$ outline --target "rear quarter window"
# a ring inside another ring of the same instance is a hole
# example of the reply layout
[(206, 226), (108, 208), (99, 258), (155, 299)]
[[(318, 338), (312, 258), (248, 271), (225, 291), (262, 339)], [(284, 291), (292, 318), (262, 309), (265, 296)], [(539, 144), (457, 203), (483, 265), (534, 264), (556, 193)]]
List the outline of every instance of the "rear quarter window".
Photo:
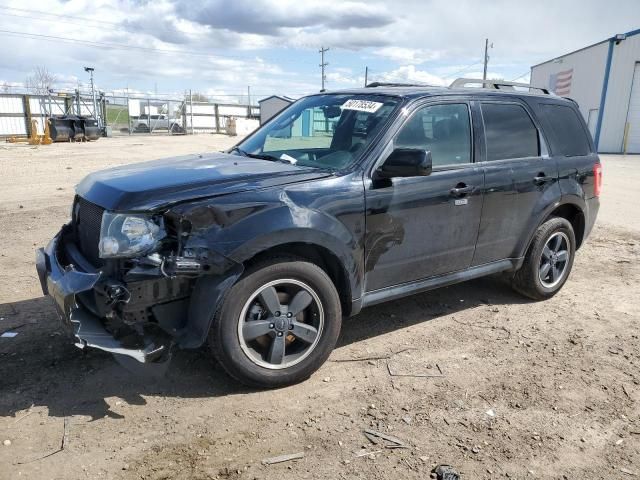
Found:
[(591, 149), (587, 133), (576, 111), (572, 108), (568, 106), (551, 104), (540, 104), (540, 108), (542, 112), (544, 128), (550, 143), (551, 151), (553, 155), (570, 157), (586, 155), (590, 153)]
[(539, 156), (539, 149), (538, 132), (529, 115), (524, 108), (517, 104), (501, 103), (482, 103), (481, 107), (485, 130), (485, 135), (488, 161), (532, 157)]

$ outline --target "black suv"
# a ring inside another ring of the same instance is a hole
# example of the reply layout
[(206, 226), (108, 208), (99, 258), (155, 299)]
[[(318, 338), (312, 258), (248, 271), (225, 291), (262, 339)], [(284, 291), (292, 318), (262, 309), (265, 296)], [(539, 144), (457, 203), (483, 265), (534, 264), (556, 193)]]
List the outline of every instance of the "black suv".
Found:
[(77, 187), (71, 220), (37, 256), (37, 268), (44, 292), (54, 299), (64, 322), (73, 330), (77, 346), (103, 349), (130, 363), (166, 363), (173, 347), (196, 348), (206, 342), (229, 374), (248, 385), (267, 387), (287, 385), (306, 379), (327, 359), (338, 338), (343, 316), (355, 315), (364, 307), (497, 272), (508, 272), (516, 290), (538, 301), (553, 296), (567, 281), (576, 251), (592, 229), (599, 206), (601, 164), (576, 103), (539, 89), (487, 82), (479, 88), (464, 88), (456, 81), (451, 88), (382, 85), (308, 96), (300, 99), (226, 153), (207, 153), (119, 167), (88, 175)]

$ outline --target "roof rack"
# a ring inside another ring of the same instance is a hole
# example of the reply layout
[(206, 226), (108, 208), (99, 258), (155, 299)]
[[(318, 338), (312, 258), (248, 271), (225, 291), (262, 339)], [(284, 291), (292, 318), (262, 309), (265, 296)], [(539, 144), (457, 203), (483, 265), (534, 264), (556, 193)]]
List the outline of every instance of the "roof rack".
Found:
[(530, 93), (541, 93), (551, 95), (550, 91), (546, 88), (533, 86), (529, 84), (498, 80), (484, 80), (478, 79), (458, 78), (451, 83), (450, 88), (463, 88), (471, 84), (480, 85), (485, 88), (508, 90), (517, 90), (513, 87), (518, 87), (527, 88)]
[(431, 87), (431, 85), (423, 84), (405, 83), (383, 82), (373, 82), (366, 85), (366, 88), (385, 87)]

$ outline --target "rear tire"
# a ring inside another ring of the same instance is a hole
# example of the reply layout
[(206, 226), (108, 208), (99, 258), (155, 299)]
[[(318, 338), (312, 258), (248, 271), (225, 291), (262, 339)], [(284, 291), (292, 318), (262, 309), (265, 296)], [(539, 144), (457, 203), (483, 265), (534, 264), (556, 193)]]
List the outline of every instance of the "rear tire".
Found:
[(270, 258), (254, 266), (226, 293), (214, 317), (209, 334), (209, 343), (215, 357), (229, 375), (248, 386), (264, 388), (282, 387), (300, 382), (306, 379), (324, 363), (334, 348), (340, 332), (342, 317), (340, 298), (333, 283), (324, 270), (314, 264), (291, 257)]
[(571, 223), (566, 219), (559, 217), (555, 217), (548, 220), (537, 229), (527, 253), (522, 267), (515, 274), (512, 281), (513, 288), (520, 293), (535, 300), (542, 300), (552, 297), (562, 288), (569, 276), (574, 260), (576, 248), (575, 234)]

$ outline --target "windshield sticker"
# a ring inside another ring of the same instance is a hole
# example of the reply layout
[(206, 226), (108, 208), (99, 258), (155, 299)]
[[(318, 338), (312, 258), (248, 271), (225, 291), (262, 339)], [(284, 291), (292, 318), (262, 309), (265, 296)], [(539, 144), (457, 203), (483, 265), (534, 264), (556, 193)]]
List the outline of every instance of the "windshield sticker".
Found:
[(376, 112), (384, 103), (365, 100), (351, 99), (347, 101), (342, 105), (341, 109), (361, 111), (365, 112), (372, 113)]

